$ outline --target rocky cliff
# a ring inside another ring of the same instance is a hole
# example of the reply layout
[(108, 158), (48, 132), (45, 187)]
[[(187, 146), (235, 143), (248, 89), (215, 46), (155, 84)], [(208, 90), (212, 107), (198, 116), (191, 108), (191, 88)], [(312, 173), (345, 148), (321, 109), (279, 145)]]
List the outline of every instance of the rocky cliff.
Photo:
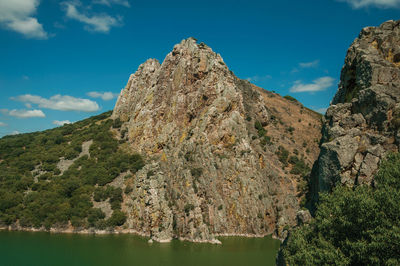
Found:
[(285, 99), (274, 93), (266, 91), (238, 78), (228, 69), (221, 56), (202, 43), (198, 44), (195, 39), (189, 38), (176, 45), (161, 65), (156, 59), (151, 59), (142, 64), (136, 72), (130, 76), (128, 83), (121, 92), (112, 115), (113, 119), (122, 123), (121, 129), (115, 131), (116, 137), (126, 142), (120, 148), (140, 152), (148, 159), (145, 167), (119, 185), (123, 188), (132, 187), (131, 191), (124, 196), (122, 209), (128, 216), (125, 227), (146, 235), (157, 241), (167, 241), (175, 237), (197, 241), (213, 241), (216, 235), (264, 235), (274, 233), (280, 237), (284, 228), (295, 224), (301, 200), (304, 196), (307, 172), (319, 153), (318, 143), (321, 126), (319, 115), (305, 108), (293, 99)]
[(348, 50), (341, 76), (339, 88), (331, 104), (326, 113), (322, 131), (321, 150), (318, 161), (315, 166), (313, 178), (314, 192), (330, 190), (336, 183), (352, 186), (359, 184), (371, 184), (374, 176), (382, 159), (390, 152), (398, 151), (400, 143), (400, 43), (400, 21), (388, 21), (377, 27), (370, 27), (364, 28)]

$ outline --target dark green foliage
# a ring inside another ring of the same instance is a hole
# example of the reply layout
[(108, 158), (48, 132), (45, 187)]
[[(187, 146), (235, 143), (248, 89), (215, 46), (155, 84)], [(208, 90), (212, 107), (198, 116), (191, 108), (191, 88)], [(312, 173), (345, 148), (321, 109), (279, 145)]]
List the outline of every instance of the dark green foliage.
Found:
[(186, 214), (187, 216), (191, 210), (194, 210), (194, 205), (192, 204), (187, 204), (184, 206), (184, 210)]
[(268, 145), (266, 144), (270, 145), (272, 144), (271, 137), (267, 136), (263, 136), (260, 141), (260, 144), (263, 146)]
[(305, 176), (309, 174), (311, 170), (308, 166), (304, 161), (302, 157), (300, 160), (297, 156), (290, 156), (288, 160), (289, 163), (293, 165), (290, 173), (293, 174), (298, 175)]
[(258, 121), (256, 121), (254, 126), (257, 130), (258, 136), (260, 138), (260, 142), (261, 146), (270, 145), (272, 144), (271, 139), (271, 137), (267, 136), (267, 132), (262, 125), (262, 123)]
[(112, 127), (115, 128), (119, 128), (121, 127), (123, 123), (120, 119), (121, 118), (116, 118), (113, 122), (113, 123)]
[(256, 121), (255, 123), (255, 127), (258, 133), (259, 138), (260, 137), (262, 137), (266, 134), (266, 130), (263, 127), (260, 121)]
[(127, 217), (126, 218), (126, 214), (119, 210), (114, 210), (111, 217), (107, 220), (107, 225), (111, 227), (119, 226), (123, 225), (126, 221)]
[[(122, 189), (120, 188), (114, 188), (109, 191), (110, 196), (110, 203), (113, 210), (120, 209), (121, 207), (122, 199), (123, 201), (122, 194)], [(113, 187), (108, 187), (111, 188)]]
[(93, 197), (96, 202), (98, 202), (106, 200), (109, 196), (106, 190), (107, 189), (105, 189), (101, 187), (97, 187), (94, 191), (94, 195)]
[(146, 175), (148, 179), (149, 178), (152, 176), (154, 176), (155, 173), (154, 170), (149, 170)]
[(286, 150), (283, 146), (279, 146), (277, 151), (276, 153), (278, 156), (279, 161), (286, 167), (288, 164), (287, 159), (288, 161), (289, 151)]
[(388, 156), (387, 161), (383, 162), (375, 179), (375, 187), (361, 185), (353, 189), (342, 186), (336, 187), (331, 194), (321, 194), (315, 218), (309, 225), (304, 225), (292, 232), (282, 252), (288, 265), (324, 265), (328, 264), (335, 265), (400, 265), (400, 259), (400, 175), (400, 154)]
[(287, 96), (282, 97), (290, 101), (294, 102), (298, 102), (298, 100), (293, 97), (289, 95), (285, 95)]
[(100, 220), (105, 218), (105, 214), (99, 209), (97, 208), (93, 208), (89, 211), (88, 220), (89, 226), (94, 227), (96, 223)]
[(133, 154), (129, 159), (130, 166), (130, 170), (134, 173), (135, 173), (142, 168), (145, 164), (143, 158), (138, 154)]
[(295, 130), (294, 127), (291, 126), (287, 128), (287, 131), (291, 134), (293, 134), (294, 130)]
[[(118, 150), (118, 141), (114, 139), (110, 129), (115, 121), (108, 119), (112, 112), (108, 112), (103, 114), (78, 122), (42, 132), (9, 136), (0, 139), (0, 224), (12, 224), (19, 220), (20, 225), (24, 227), (42, 227), (49, 228), (68, 224), (69, 221), (73, 226), (85, 228), (89, 227), (104, 228), (108, 226), (124, 224), (124, 214), (120, 211), (123, 191), (106, 185), (121, 173), (128, 171), (136, 172), (144, 166), (144, 161), (139, 154), (130, 155)], [(82, 150), (82, 142), (93, 140), (90, 150), (90, 157), (83, 156), (74, 161), (73, 165), (62, 174), (56, 166), (62, 156), (68, 159), (77, 159)], [(93, 209), (92, 198), (96, 201), (109, 200), (115, 214), (106, 222), (100, 209)], [(34, 182), (32, 171), (37, 171), (46, 171), (37, 177), (38, 182)]]
[(128, 194), (132, 192), (133, 191), (133, 187), (131, 185), (127, 185), (124, 191), (125, 194)]
[(203, 173), (203, 169), (201, 168), (194, 168), (192, 169), (191, 170), (191, 174), (195, 179), (199, 178), (202, 174)]

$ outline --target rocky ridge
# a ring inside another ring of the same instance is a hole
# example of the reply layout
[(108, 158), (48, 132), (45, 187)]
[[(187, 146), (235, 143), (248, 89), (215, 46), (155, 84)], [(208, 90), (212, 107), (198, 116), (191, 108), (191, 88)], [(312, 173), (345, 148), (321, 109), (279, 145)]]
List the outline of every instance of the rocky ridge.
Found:
[(320, 117), (297, 102), (285, 99), (274, 93), (266, 91), (238, 78), (228, 69), (221, 56), (202, 43), (198, 44), (195, 39), (189, 38), (176, 45), (161, 64), (155, 59), (146, 60), (131, 77), (119, 96), (112, 117), (122, 122), (121, 128), (115, 133), (117, 138), (128, 141), (120, 148), (140, 152), (148, 158), (148, 164), (122, 185), (132, 187), (132, 191), (124, 196), (122, 209), (128, 216), (125, 228), (149, 236), (154, 240), (162, 242), (177, 238), (201, 242), (214, 242), (217, 235), (238, 235), (261, 236), (272, 233), (282, 238), (284, 229), (297, 223), (297, 213), (300, 208), (300, 201), (304, 196), (298, 185), (305, 182), (294, 169), (296, 165), (312, 165), (319, 151), (317, 142), (320, 132)]
[(331, 104), (326, 113), (323, 125), (321, 144), (321, 152), (314, 168), (313, 181), (314, 198), (316, 198), (317, 192), (330, 190), (336, 183), (351, 186), (359, 184), (372, 184), (374, 176), (382, 159), (390, 152), (399, 151), (400, 138), (400, 21), (388, 21), (377, 27), (368, 27), (364, 28), (348, 50), (342, 71), (338, 90)]

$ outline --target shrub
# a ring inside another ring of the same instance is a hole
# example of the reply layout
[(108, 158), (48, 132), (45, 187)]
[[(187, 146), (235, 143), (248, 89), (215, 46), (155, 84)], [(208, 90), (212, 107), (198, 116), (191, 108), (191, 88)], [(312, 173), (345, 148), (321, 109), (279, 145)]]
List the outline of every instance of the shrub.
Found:
[(282, 97), (290, 101), (294, 102), (298, 102), (298, 100), (293, 97), (289, 95), (285, 95), (287, 96)]
[(124, 191), (125, 194), (128, 194), (132, 192), (133, 191), (133, 187), (130, 185), (126, 186), (126, 187)]
[(311, 222), (296, 229), (291, 233), (282, 252), (286, 262), (290, 265), (299, 265), (303, 264), (312, 265), (400, 265), (400, 254), (398, 250), (400, 239), (400, 185), (400, 154), (389, 155), (387, 160), (382, 163), (379, 171), (375, 178), (375, 187), (363, 185), (358, 186), (353, 189), (340, 185), (335, 188), (331, 194), (325, 193), (320, 194), (320, 199), (315, 218)]
[(111, 216), (107, 221), (107, 225), (112, 227), (116, 226), (120, 226), (124, 224), (125, 223), (127, 218), (125, 213), (119, 210), (114, 210)]
[(88, 220), (88, 222), (91, 227), (95, 226), (96, 222), (101, 219), (103, 219), (105, 218), (105, 214), (104, 213), (101, 209), (95, 208), (94, 208), (89, 211)]
[(121, 118), (117, 118), (113, 120), (113, 124), (112, 127), (115, 128), (119, 128), (121, 127), (123, 123), (120, 119)]
[(283, 146), (279, 146), (278, 149), (278, 151), (276, 153), (278, 156), (279, 161), (285, 166), (287, 166), (287, 162), (289, 154), (289, 153)]
[(194, 205), (193, 204), (189, 204), (189, 203), (184, 206), (184, 211), (186, 214), (187, 216), (191, 210), (194, 210)]
[(190, 170), (191, 174), (195, 179), (199, 178), (202, 174), (203, 173), (203, 169), (201, 168), (194, 168)]

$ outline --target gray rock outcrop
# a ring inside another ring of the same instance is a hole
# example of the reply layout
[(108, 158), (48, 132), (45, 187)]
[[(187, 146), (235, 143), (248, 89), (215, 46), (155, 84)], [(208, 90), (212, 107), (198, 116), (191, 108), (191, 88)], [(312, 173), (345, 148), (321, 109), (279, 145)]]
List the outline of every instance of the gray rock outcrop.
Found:
[[(146, 166), (127, 181), (132, 188), (132, 192), (124, 196), (123, 210), (128, 216), (126, 226), (157, 241), (167, 241), (174, 237), (194, 241), (213, 241), (215, 235), (264, 235), (274, 233), (278, 236), (286, 225), (295, 225), (300, 199), (297, 185), (299, 177), (289, 173), (291, 169), (280, 162), (277, 154), (279, 146), (283, 145), (311, 164), (318, 153), (318, 146), (311, 140), (307, 152), (301, 134), (293, 136), (293, 129), (302, 132), (313, 132), (312, 136), (318, 136), (320, 127), (319, 116), (301, 106), (272, 93), (267, 93), (246, 81), (240, 80), (228, 69), (221, 56), (202, 43), (198, 44), (195, 39), (189, 38), (176, 45), (161, 65), (156, 59), (150, 59), (140, 66), (136, 73), (130, 76), (127, 86), (122, 90), (115, 107), (112, 117), (123, 121), (120, 138), (127, 140), (127, 149), (143, 153), (149, 161)], [(294, 109), (296, 114), (287, 121), (296, 121), (285, 125), (279, 114), (273, 115), (272, 103), (278, 100), (283, 102), (278, 108), (286, 108), (289, 117)], [(278, 132), (275, 137), (260, 138), (270, 126), (269, 132)], [(261, 133), (254, 127), (257, 120), (265, 129), (258, 128)], [(290, 129), (285, 134), (285, 127)]]
[(400, 25), (400, 21), (388, 21), (377, 27), (368, 27), (364, 28), (348, 50), (344, 66), (341, 72), (341, 77), (338, 90), (331, 104), (326, 113), (322, 134), (320, 155), (316, 165), (313, 177), (314, 197), (318, 191), (327, 191), (337, 184), (352, 186), (359, 184), (371, 184), (381, 161), (388, 153), (398, 151), (400, 142)]

